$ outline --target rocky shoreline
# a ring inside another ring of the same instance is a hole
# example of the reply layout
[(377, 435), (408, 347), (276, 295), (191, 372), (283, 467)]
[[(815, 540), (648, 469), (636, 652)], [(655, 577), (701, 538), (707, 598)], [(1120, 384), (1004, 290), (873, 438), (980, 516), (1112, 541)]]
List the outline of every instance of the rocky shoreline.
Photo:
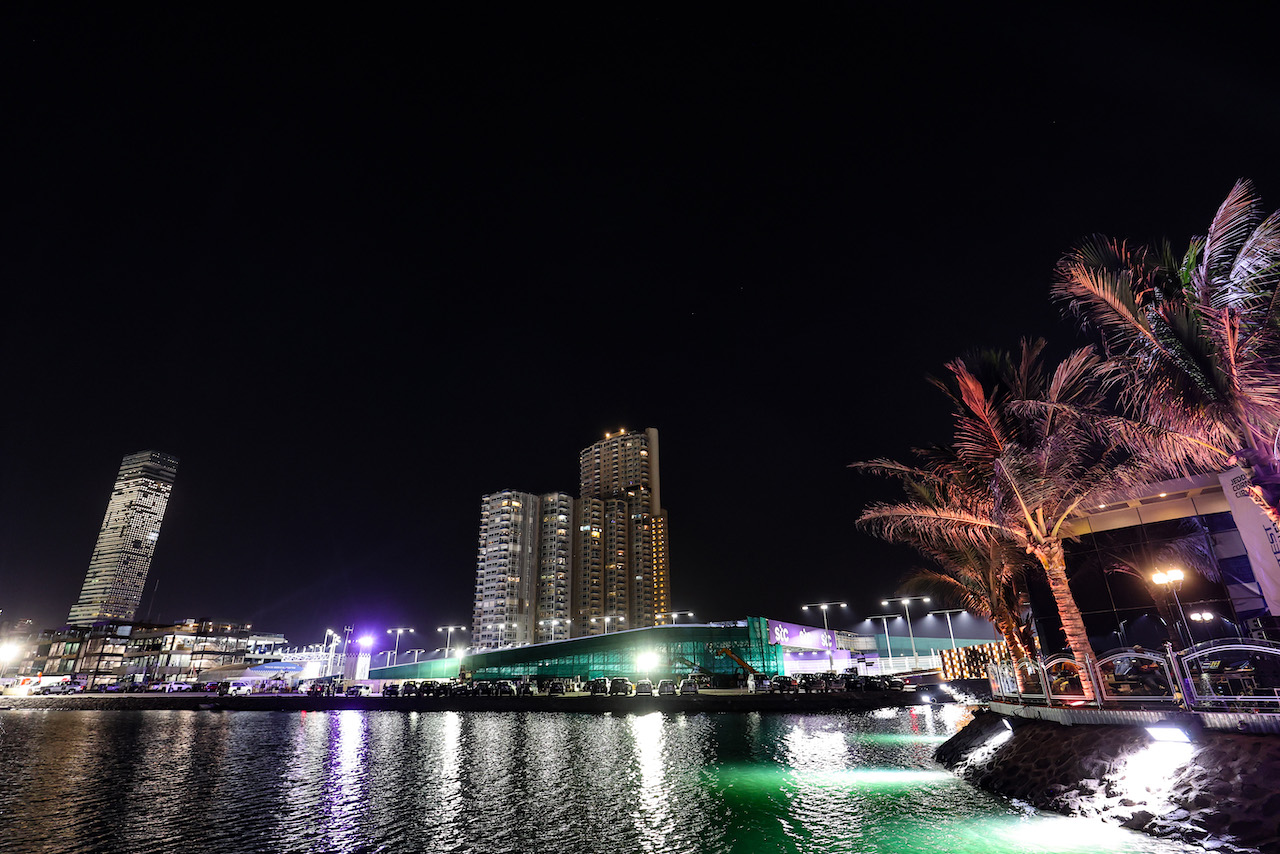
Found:
[(1191, 744), (1155, 743), (1143, 727), (1106, 725), (1064, 726), (1049, 722), (1006, 718), (988, 711), (977, 712), (972, 722), (939, 748), (935, 757), (944, 766), (983, 789), (1056, 813), (1097, 818), (1158, 837), (1173, 838), (1214, 851), (1280, 854), (1280, 737), (1201, 730), (1193, 732)]

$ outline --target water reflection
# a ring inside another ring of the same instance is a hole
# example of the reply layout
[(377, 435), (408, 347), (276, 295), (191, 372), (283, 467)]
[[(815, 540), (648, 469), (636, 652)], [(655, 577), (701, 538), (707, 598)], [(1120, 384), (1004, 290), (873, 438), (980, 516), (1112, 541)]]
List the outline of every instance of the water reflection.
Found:
[(550, 850), (590, 854), (609, 851), (815, 854), (819, 852), (924, 851), (980, 852), (1177, 851), (1178, 847), (1082, 820), (1046, 819), (979, 792), (935, 767), (931, 752), (957, 726), (957, 708), (944, 705), (880, 714), (605, 715), (389, 712), (0, 712), (0, 814), (23, 835), (0, 840), (0, 850), (69, 854), (222, 850), (242, 852), (522, 852)]

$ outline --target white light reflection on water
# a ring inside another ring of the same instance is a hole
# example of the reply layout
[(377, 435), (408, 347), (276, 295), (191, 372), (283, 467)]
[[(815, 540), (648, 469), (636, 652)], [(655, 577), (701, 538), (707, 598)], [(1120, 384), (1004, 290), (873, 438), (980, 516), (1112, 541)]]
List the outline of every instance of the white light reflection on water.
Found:
[(324, 785), (324, 803), (322, 808), (327, 818), (328, 838), (342, 850), (351, 850), (355, 848), (360, 838), (360, 822), (369, 794), (365, 785), (368, 716), (361, 711), (345, 710), (330, 714), (330, 749)]
[(462, 716), (457, 712), (441, 712), (442, 717), (439, 779), (439, 801), (441, 809), (441, 835), (444, 839), (452, 840), (466, 837), (460, 822), (464, 797), (462, 777), (463, 759), (461, 747)]
[[(0, 713), (0, 812), (10, 827), (27, 829), (20, 848), (0, 837), (0, 850), (70, 854), (182, 854), (207, 850), (254, 854), (437, 852), (508, 854), (550, 850), (572, 854), (854, 854), (919, 851), (988, 854), (1182, 851), (1186, 849), (1086, 820), (1042, 816), (976, 790), (931, 763), (931, 752), (952, 727), (945, 707), (885, 717), (862, 714), (592, 714), (458, 712), (150, 712)], [(165, 820), (125, 829), (120, 819), (145, 813)]]
[(640, 826), (654, 829), (654, 833), (639, 836), (641, 850), (655, 854), (664, 849), (663, 838), (677, 830), (671, 818), (668, 801), (667, 778), (664, 756), (664, 732), (666, 716), (659, 712), (653, 712), (645, 715), (629, 716), (628, 720), (634, 742), (635, 758), (639, 773), (639, 788), (634, 817)]

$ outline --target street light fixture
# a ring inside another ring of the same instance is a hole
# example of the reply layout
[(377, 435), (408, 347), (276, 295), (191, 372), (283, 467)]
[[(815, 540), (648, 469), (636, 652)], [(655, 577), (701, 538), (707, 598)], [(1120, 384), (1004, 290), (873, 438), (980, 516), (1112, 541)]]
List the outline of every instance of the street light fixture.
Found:
[(625, 617), (617, 615), (608, 615), (601, 618), (591, 618), (590, 622), (594, 623), (603, 620), (604, 624), (604, 634), (607, 635), (609, 628), (609, 622), (612, 620), (625, 621)]
[(395, 640), (394, 653), (396, 662), (398, 665), (398, 646), (401, 635), (406, 632), (414, 633), (414, 629), (407, 627), (399, 627), (395, 628), (387, 629), (387, 634), (395, 634)]
[(661, 620), (666, 617), (670, 617), (672, 620), (672, 625), (676, 625), (678, 616), (686, 616), (691, 618), (695, 615), (690, 611), (675, 611), (671, 612), (666, 612), (658, 613), (654, 615), (656, 619)]
[(572, 620), (570, 619), (549, 619), (540, 621), (538, 625), (550, 627), (551, 639), (552, 643), (556, 641), (556, 628), (564, 624), (567, 633)]
[(1173, 568), (1163, 572), (1157, 572), (1152, 575), (1152, 581), (1159, 585), (1167, 587), (1172, 591), (1181, 619), (1179, 626), (1180, 641), (1184, 641), (1182, 629), (1186, 629), (1189, 634), (1189, 629), (1186, 624), (1186, 616), (1182, 608), (1178, 594), (1184, 579), (1184, 574), (1181, 569)]
[(928, 615), (933, 616), (939, 614), (945, 615), (947, 620), (948, 628), (953, 650), (957, 649), (951, 618), (951, 614), (961, 613), (965, 613), (965, 609), (944, 609), (940, 610), (930, 611)]
[(446, 659), (450, 657), (451, 638), (453, 631), (466, 631), (466, 627), (459, 625), (437, 627), (437, 633), (446, 632), (446, 645), (444, 649), (446, 654), (445, 657)]
[(414, 664), (418, 663), (419, 654), (423, 653), (427, 650), (423, 649), (419, 649), (415, 648), (415, 649), (406, 650), (407, 653), (414, 653)]
[(847, 602), (822, 602), (802, 605), (802, 610), (807, 610), (812, 607), (819, 608), (822, 614), (824, 629), (824, 642), (828, 644), (828, 660), (829, 666), (828, 671), (833, 673), (834, 669), (833, 653), (835, 644), (834, 639), (830, 632), (828, 621), (828, 610), (830, 606), (837, 605), (842, 608), (847, 608)]
[(912, 649), (913, 657), (913, 669), (919, 670), (918, 654), (909, 612), (909, 602), (915, 600), (919, 600), (927, 604), (931, 601), (929, 597), (896, 597), (882, 601), (882, 606), (887, 607), (893, 602), (901, 602), (904, 609), (904, 613), (906, 617)]
[(391, 660), (391, 656), (398, 654), (391, 650), (385, 650), (378, 653), (379, 654), (388, 656), (386, 663), (383, 665), (389, 667)]

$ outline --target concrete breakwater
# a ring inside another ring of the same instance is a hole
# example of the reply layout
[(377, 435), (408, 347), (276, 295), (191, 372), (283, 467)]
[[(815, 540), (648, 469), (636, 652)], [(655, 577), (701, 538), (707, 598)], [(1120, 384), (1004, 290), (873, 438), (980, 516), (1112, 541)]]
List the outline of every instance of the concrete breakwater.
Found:
[(1177, 839), (1215, 851), (1280, 854), (1280, 738), (1268, 735), (1231, 733), (1203, 730), (1193, 732), (1191, 743), (1154, 742), (1143, 727), (1106, 725), (1064, 726), (1052, 722), (1011, 719), (986, 711), (977, 713), (973, 721), (939, 748), (935, 756), (941, 764), (979, 787), (1057, 813), (1096, 818), (1156, 836)]

